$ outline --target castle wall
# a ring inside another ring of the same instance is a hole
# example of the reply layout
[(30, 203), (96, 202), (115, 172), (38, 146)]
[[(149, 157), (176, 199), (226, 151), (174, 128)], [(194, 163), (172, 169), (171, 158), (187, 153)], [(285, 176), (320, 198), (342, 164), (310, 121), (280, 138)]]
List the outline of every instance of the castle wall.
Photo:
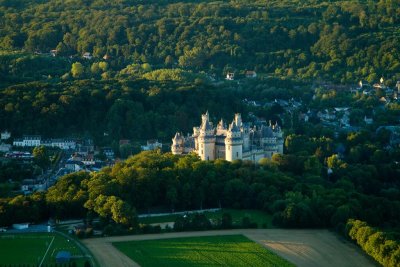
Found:
[(199, 147), (198, 154), (200, 156), (201, 160), (215, 160), (215, 142), (204, 142), (200, 141), (199, 143)]
[(242, 145), (234, 145), (228, 144), (227, 146), (226, 144), (225, 160), (230, 161), (241, 159), (243, 159), (242, 152)]
[(228, 130), (224, 125), (222, 119), (215, 129), (209, 119), (208, 112), (202, 116), (202, 126), (193, 128), (193, 136), (184, 138), (181, 134), (177, 134), (173, 140), (173, 144), (171, 150), (173, 154), (187, 154), (193, 151), (198, 154), (201, 160), (207, 160), (224, 159), (228, 161), (241, 160), (248, 160), (257, 163), (263, 158), (271, 158), (274, 153), (283, 153), (283, 135), (278, 125), (269, 126), (265, 126), (251, 128), (250, 125), (242, 122), (240, 114), (235, 114), (234, 120)]

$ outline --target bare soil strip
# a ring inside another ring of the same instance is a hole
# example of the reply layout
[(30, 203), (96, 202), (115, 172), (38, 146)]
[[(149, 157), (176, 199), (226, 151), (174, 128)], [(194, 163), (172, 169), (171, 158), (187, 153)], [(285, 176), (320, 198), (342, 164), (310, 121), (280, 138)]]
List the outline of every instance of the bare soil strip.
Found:
[(339, 266), (344, 267), (373, 267), (377, 265), (370, 259), (356, 246), (327, 230), (297, 230), (275, 229), (240, 229), (236, 230), (227, 230), (196, 232), (189, 232), (124, 236), (86, 239), (82, 242), (91, 250), (101, 267), (121, 267), (140, 266), (133, 261), (114, 247), (111, 242), (147, 240), (184, 237), (223, 235), (241, 234), (258, 243), (298, 266), (311, 267), (335, 267)]

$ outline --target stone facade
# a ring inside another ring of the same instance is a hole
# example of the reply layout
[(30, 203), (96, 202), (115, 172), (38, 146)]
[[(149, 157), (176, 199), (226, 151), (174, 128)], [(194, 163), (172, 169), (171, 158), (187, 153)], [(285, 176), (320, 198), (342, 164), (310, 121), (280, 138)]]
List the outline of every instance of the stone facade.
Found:
[(178, 132), (172, 140), (173, 142), (171, 149), (172, 153), (176, 155), (181, 155), (193, 152), (199, 155), (202, 160), (207, 160), (224, 159), (228, 161), (239, 160), (249, 160), (258, 163), (261, 158), (270, 158), (275, 153), (283, 153), (283, 134), (278, 124), (272, 125), (261, 124), (256, 126), (252, 126), (248, 123), (242, 122), (241, 115), (237, 113), (228, 128), (222, 119), (215, 128), (210, 120), (208, 112), (202, 115), (202, 124), (198, 127), (194, 127), (192, 136), (184, 136)]

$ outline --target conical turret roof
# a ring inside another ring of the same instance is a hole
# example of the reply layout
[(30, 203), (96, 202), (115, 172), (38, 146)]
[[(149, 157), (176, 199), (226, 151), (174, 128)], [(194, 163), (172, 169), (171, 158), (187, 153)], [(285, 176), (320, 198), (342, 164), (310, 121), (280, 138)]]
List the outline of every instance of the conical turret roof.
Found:
[(236, 125), (235, 120), (230, 124), (229, 129), (229, 131), (234, 132), (240, 132), (240, 128)]

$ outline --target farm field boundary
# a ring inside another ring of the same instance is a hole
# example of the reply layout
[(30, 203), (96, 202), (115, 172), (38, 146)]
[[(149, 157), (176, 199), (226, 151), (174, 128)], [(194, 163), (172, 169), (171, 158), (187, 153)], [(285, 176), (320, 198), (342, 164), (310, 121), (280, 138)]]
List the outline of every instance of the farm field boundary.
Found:
[(112, 244), (136, 262), (143, 266), (159, 266), (160, 262), (164, 267), (195, 266), (241, 266), (245, 267), (249, 266), (272, 267), (276, 266), (285, 267), (293, 267), (295, 266), (279, 256), (242, 235), (224, 235), (220, 236), (214, 236), (192, 237), (151, 240), (117, 242)]
[(318, 266), (328, 267), (345, 266), (364, 267), (376, 267), (374, 261), (367, 257), (358, 247), (351, 243), (340, 238), (333, 233), (327, 230), (301, 230), (267, 229), (238, 229), (234, 230), (226, 230), (195, 232), (188, 232), (157, 234), (126, 236), (99, 238), (87, 239), (83, 241), (97, 259), (100, 266), (113, 266), (117, 267), (140, 266), (113, 246), (112, 243), (116, 242), (179, 238), (201, 236), (236, 235), (243, 235), (267, 248), (297, 266), (320, 267)]

